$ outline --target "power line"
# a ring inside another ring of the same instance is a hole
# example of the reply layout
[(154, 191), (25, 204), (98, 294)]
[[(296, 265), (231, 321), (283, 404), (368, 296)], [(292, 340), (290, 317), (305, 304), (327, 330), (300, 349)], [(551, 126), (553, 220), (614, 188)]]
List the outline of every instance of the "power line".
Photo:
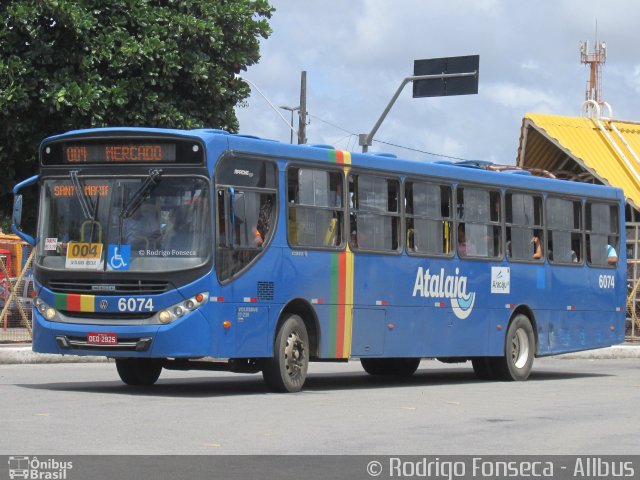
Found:
[(392, 146), (416, 152), (427, 154), (432, 156), (458, 160), (465, 161), (470, 161), (473, 159), (470, 159), (459, 157), (442, 154), (431, 152), (404, 146), (380, 140), (373, 139), (373, 142), (375, 142)]
[(308, 113), (307, 112), (307, 116), (312, 117), (326, 124), (343, 131), (350, 134), (350, 135), (354, 135), (358, 135), (344, 128), (334, 124), (319, 117), (315, 115)]
[[(465, 161), (470, 161), (470, 159), (459, 157), (436, 153), (418, 149), (397, 144), (381, 140), (373, 139), (373, 142), (375, 142), (411, 151), (421, 153), (440, 158), (444, 158)], [(352, 136), (358, 136), (355, 133), (335, 124), (321, 118), (315, 115), (308, 114), (309, 117), (312, 117), (328, 125), (345, 132)]]

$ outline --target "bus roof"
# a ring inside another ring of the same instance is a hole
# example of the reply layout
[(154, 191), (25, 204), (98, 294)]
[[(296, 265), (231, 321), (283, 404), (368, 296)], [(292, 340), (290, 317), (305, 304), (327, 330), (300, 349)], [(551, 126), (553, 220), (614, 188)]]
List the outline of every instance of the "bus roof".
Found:
[[(567, 194), (593, 196), (619, 200), (624, 199), (623, 192), (620, 188), (532, 176), (523, 170), (510, 170), (499, 172), (489, 170), (481, 167), (492, 162), (452, 162), (445, 160), (428, 161), (424, 160), (397, 158), (393, 155), (377, 152), (361, 153), (351, 152), (351, 166), (373, 169), (393, 174), (422, 176), (426, 175), (444, 180), (468, 183), (478, 183), (524, 189), (532, 189)], [(99, 137), (120, 134), (152, 136), (159, 135), (189, 137), (201, 139), (209, 148), (216, 146), (216, 150), (229, 150), (270, 156), (298, 161), (328, 162), (330, 157), (327, 152), (335, 148), (328, 145), (294, 145), (248, 135), (234, 134), (218, 129), (196, 129), (190, 130), (137, 127), (106, 127), (71, 131), (45, 139), (42, 143), (61, 140), (67, 137)]]

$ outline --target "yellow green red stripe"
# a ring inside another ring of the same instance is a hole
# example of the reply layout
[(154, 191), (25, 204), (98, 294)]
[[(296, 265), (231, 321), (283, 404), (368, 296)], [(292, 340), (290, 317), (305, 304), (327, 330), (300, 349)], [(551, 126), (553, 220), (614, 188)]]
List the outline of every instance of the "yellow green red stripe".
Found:
[(56, 293), (54, 296), (54, 307), (59, 310), (82, 312), (95, 312), (95, 295), (65, 294)]
[[(352, 324), (353, 317), (352, 313), (354, 276), (354, 257), (347, 244), (346, 251), (331, 253), (331, 283), (330, 314), (329, 330), (328, 334), (329, 342), (328, 357), (333, 358), (348, 358), (351, 352)], [(349, 152), (337, 150), (329, 150), (329, 161), (345, 165), (345, 174), (347, 174), (351, 163), (351, 156)]]

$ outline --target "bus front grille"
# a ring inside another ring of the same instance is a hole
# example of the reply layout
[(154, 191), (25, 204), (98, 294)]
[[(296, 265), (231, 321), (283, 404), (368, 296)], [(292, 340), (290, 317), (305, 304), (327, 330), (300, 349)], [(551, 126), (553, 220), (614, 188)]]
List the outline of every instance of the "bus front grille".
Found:
[(60, 312), (67, 317), (84, 319), (89, 318), (99, 320), (120, 320), (125, 322), (132, 320), (145, 320), (154, 316), (156, 312), (79, 312), (64, 310), (60, 310)]
[(153, 280), (119, 280), (112, 282), (97, 283), (90, 280), (57, 280), (48, 282), (49, 288), (56, 293), (102, 295), (106, 296), (111, 295), (144, 295), (159, 294), (165, 292), (169, 286), (169, 282)]

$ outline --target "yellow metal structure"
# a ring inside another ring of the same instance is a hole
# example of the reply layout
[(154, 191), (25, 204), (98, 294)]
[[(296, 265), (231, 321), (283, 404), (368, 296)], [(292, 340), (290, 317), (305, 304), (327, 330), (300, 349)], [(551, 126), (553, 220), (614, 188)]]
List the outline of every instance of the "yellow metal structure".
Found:
[[(518, 152), (517, 165), (526, 168), (542, 168), (561, 176), (564, 171), (570, 171), (576, 180), (589, 181), (615, 186), (623, 189), (627, 199), (636, 209), (640, 209), (640, 123), (598, 118), (571, 117), (541, 114), (526, 114), (523, 120)], [(572, 163), (577, 164), (581, 169), (576, 169)]]

